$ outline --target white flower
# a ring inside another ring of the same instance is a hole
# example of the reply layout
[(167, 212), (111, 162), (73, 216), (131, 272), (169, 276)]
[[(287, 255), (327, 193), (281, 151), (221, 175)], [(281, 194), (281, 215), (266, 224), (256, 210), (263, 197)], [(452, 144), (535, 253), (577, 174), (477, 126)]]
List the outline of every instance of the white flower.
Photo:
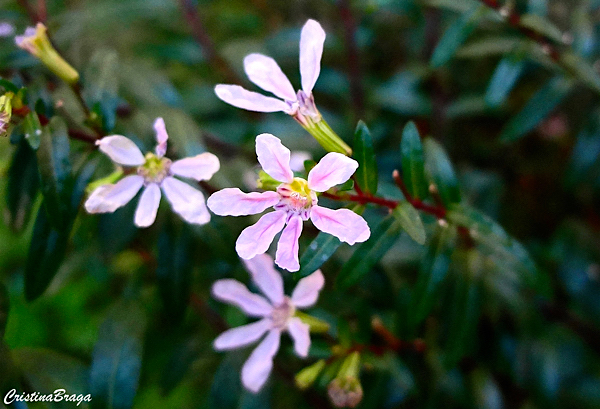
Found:
[(158, 117), (154, 124), (158, 144), (154, 153), (149, 153), (144, 156), (134, 142), (124, 136), (118, 135), (107, 136), (96, 142), (100, 150), (107, 155), (117, 164), (136, 168), (136, 174), (127, 176), (115, 184), (106, 184), (95, 189), (85, 203), (86, 210), (90, 213), (103, 213), (112, 212), (128, 203), (144, 187), (135, 215), (135, 224), (139, 227), (148, 227), (154, 222), (161, 198), (161, 188), (171, 205), (173, 210), (189, 223), (204, 224), (210, 220), (210, 215), (206, 207), (204, 196), (200, 191), (174, 177), (175, 176), (193, 179), (197, 181), (208, 180), (218, 171), (220, 166), (218, 158), (210, 152), (172, 162), (165, 156), (168, 137), (163, 119)]
[(225, 102), (242, 109), (261, 112), (273, 112), (282, 111), (292, 116), (302, 124), (306, 124), (309, 118), (314, 122), (320, 121), (321, 116), (315, 106), (312, 91), (320, 72), (320, 65), (326, 33), (317, 21), (310, 19), (305, 24), (301, 32), (300, 47), (300, 68), (302, 88), (296, 93), (289, 80), (275, 61), (270, 57), (256, 53), (246, 56), (244, 60), (244, 68), (249, 79), (256, 85), (280, 98), (269, 97), (258, 93), (249, 91), (237, 85), (218, 84), (215, 88), (215, 92), (219, 98)]
[(215, 298), (237, 306), (249, 317), (262, 317), (259, 321), (225, 331), (214, 341), (214, 349), (219, 350), (229, 350), (244, 347), (257, 341), (266, 333), (265, 337), (254, 350), (242, 368), (241, 378), (244, 386), (253, 393), (259, 391), (266, 381), (273, 366), (273, 359), (279, 348), (281, 332), (287, 331), (293, 339), (296, 354), (301, 357), (307, 357), (310, 345), (309, 326), (294, 316), (296, 308), (306, 308), (314, 305), (324, 284), (324, 278), (320, 269), (299, 281), (291, 297), (284, 296), (282, 276), (274, 269), (273, 260), (269, 255), (261, 254), (249, 260), (244, 260), (245, 265), (251, 275), (253, 281), (267, 298), (250, 292), (242, 283), (232, 279), (219, 280), (213, 284), (212, 291)]

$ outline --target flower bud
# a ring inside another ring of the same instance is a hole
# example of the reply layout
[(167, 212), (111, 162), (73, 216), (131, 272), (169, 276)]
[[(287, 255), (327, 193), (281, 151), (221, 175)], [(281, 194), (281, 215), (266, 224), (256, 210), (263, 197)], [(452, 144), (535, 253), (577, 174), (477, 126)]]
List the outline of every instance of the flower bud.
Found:
[(52, 45), (47, 35), (45, 25), (41, 23), (37, 23), (36, 27), (28, 27), (23, 35), (15, 37), (15, 42), (18, 47), (27, 51), (31, 54), (36, 57), (54, 73), (67, 83), (73, 85), (77, 83), (79, 79), (79, 73), (68, 63), (61, 57)]
[(347, 377), (341, 378), (337, 377), (328, 385), (328, 395), (332, 403), (336, 407), (343, 408), (347, 407), (354, 408), (361, 402), (363, 395), (363, 390), (358, 378), (354, 377)]
[(337, 407), (348, 407), (352, 408), (358, 405), (362, 399), (363, 395), (363, 390), (358, 378), (358, 374), (360, 370), (360, 355), (356, 350), (345, 359), (336, 377), (328, 386), (328, 394), (333, 405)]
[(317, 122), (312, 116), (304, 116), (298, 113), (299, 114), (294, 115), (294, 119), (308, 132), (311, 134), (324, 149), (330, 152), (337, 152), (348, 156), (352, 156), (352, 150), (335, 132), (319, 114)]
[(329, 330), (330, 326), (327, 322), (307, 314), (300, 311), (296, 311), (295, 316), (301, 319), (302, 322), (310, 326), (310, 332), (315, 333), (324, 333)]
[(325, 360), (320, 360), (315, 363), (305, 368), (298, 373), (295, 378), (295, 382), (298, 388), (302, 390), (309, 388), (315, 381), (325, 367)]
[(13, 94), (9, 92), (5, 94), (0, 97), (0, 136), (8, 136), (9, 134), (10, 122), (12, 114), (12, 98)]

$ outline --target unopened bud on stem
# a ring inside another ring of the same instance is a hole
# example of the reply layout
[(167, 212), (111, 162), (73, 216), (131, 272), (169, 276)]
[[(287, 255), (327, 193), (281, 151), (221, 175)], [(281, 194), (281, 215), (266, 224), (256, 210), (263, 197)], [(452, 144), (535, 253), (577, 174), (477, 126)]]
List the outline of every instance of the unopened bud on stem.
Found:
[(11, 116), (12, 116), (12, 99), (13, 95), (12, 91), (0, 96), (0, 136), (8, 136), (9, 132)]
[(38, 22), (36, 27), (28, 27), (23, 35), (15, 37), (15, 42), (18, 47), (27, 51), (31, 54), (36, 57), (48, 68), (68, 84), (73, 85), (77, 83), (79, 79), (79, 73), (67, 62), (61, 57), (51, 43), (47, 35), (47, 30), (44, 24)]
[(335, 379), (328, 385), (328, 394), (331, 401), (334, 406), (342, 408), (347, 407), (354, 408), (361, 402), (363, 395), (363, 390), (358, 375), (360, 368), (360, 356), (358, 352), (352, 352), (344, 361)]
[(315, 382), (317, 378), (325, 367), (325, 360), (320, 360), (315, 363), (305, 368), (298, 373), (295, 377), (295, 382), (298, 388), (303, 390), (308, 388)]

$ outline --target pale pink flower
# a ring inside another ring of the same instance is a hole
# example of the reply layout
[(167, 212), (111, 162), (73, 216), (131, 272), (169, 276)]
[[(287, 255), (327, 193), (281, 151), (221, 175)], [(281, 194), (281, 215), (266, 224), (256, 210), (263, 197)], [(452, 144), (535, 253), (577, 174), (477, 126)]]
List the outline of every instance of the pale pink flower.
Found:
[(362, 217), (348, 209), (333, 210), (318, 206), (317, 192), (323, 192), (336, 185), (346, 182), (358, 167), (358, 162), (339, 153), (329, 153), (309, 172), (307, 180), (295, 177), (290, 167), (290, 150), (285, 147), (278, 138), (270, 134), (261, 134), (256, 137), (256, 150), (259, 163), (267, 174), (280, 183), (276, 191), (245, 193), (237, 188), (227, 188), (213, 194), (207, 201), (208, 206), (215, 214), (223, 216), (240, 216), (260, 213), (272, 206), (275, 211), (262, 216), (257, 223), (243, 230), (236, 242), (236, 251), (240, 257), (247, 260), (267, 251), (276, 234), (283, 230), (277, 248), (276, 263), (279, 267), (292, 271), (299, 270), (298, 253), (299, 249), (298, 240), (302, 230), (303, 221), (310, 219), (319, 230), (333, 235), (342, 241), (351, 244), (367, 240), (370, 235), (369, 226)]
[(102, 213), (113, 212), (126, 204), (135, 197), (139, 190), (144, 187), (135, 215), (135, 224), (139, 227), (148, 227), (154, 222), (161, 198), (161, 188), (170, 203), (174, 211), (191, 224), (205, 224), (211, 219), (202, 193), (188, 184), (175, 178), (174, 176), (193, 179), (197, 181), (208, 180), (218, 171), (220, 166), (218, 158), (214, 155), (206, 152), (193, 157), (186, 158), (173, 162), (164, 156), (166, 152), (168, 136), (163, 119), (158, 117), (154, 124), (157, 142), (155, 153), (148, 152), (145, 157), (135, 143), (125, 136), (115, 135), (104, 137), (96, 142), (102, 152), (109, 156), (112, 161), (119, 165), (136, 168), (136, 173), (125, 177), (115, 184), (105, 184), (95, 189), (85, 203), (86, 210), (90, 213)]
[(244, 69), (249, 79), (260, 88), (273, 94), (281, 99), (266, 96), (259, 93), (249, 91), (238, 85), (219, 84), (215, 88), (216, 95), (225, 102), (242, 109), (261, 112), (276, 112), (281, 111), (293, 116), (302, 124), (306, 123), (305, 117), (311, 118), (314, 122), (318, 122), (321, 117), (315, 106), (312, 91), (320, 72), (320, 65), (326, 33), (317, 21), (310, 19), (305, 24), (301, 32), (300, 47), (300, 69), (302, 89), (296, 92), (289, 80), (275, 61), (270, 57), (256, 53), (246, 56), (244, 60)]
[(324, 278), (320, 269), (300, 280), (290, 298), (284, 295), (282, 276), (275, 270), (272, 258), (265, 253), (243, 262), (250, 273), (253, 281), (267, 298), (249, 291), (246, 286), (236, 280), (230, 279), (219, 280), (213, 284), (212, 291), (215, 298), (239, 307), (249, 317), (261, 317), (259, 321), (224, 331), (214, 342), (214, 348), (219, 351), (242, 348), (259, 340), (266, 333), (267, 335), (254, 350), (242, 368), (241, 377), (244, 386), (252, 392), (258, 392), (267, 380), (273, 366), (273, 359), (279, 348), (281, 332), (287, 331), (293, 339), (295, 353), (301, 357), (307, 357), (310, 345), (309, 325), (302, 322), (295, 314), (296, 309), (310, 307), (316, 303), (319, 293), (324, 285)]

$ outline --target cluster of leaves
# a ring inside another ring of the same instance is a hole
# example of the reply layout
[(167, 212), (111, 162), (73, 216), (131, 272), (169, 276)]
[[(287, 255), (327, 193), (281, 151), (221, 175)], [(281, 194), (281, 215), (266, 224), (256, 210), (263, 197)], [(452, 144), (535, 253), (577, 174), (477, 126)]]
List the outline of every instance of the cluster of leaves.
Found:
[[(51, 392), (58, 388), (93, 396), (91, 408), (200, 407), (327, 407), (326, 389), (348, 356), (360, 351), (364, 408), (423, 407), (597, 407), (600, 403), (600, 308), (598, 216), (600, 153), (599, 78), (592, 63), (600, 54), (597, 30), (598, 1), (580, 1), (569, 10), (565, 3), (530, 0), (504, 5), (494, 1), (307, 1), (300, 6), (272, 1), (167, 2), (142, 0), (82, 2), (75, 8), (48, 1), (49, 28), (58, 48), (82, 73), (81, 89), (73, 89), (54, 78), (32, 57), (15, 48), (12, 38), (0, 38), (0, 90), (18, 93), (25, 103), (10, 139), (0, 140), (0, 189), (4, 194), (0, 241), (0, 390)], [(247, 322), (237, 310), (212, 301), (208, 289), (217, 278), (232, 277), (249, 282), (234, 249), (235, 238), (250, 220), (214, 217), (208, 225), (191, 228), (163, 208), (151, 229), (135, 229), (131, 204), (112, 214), (91, 217), (80, 207), (90, 181), (114, 171), (111, 164), (94, 150), (93, 139), (113, 133), (126, 135), (140, 145), (153, 146), (152, 119), (164, 116), (175, 157), (191, 156), (210, 149), (226, 164), (210, 183), (218, 187), (244, 186), (248, 178), (256, 179), (253, 137), (271, 131), (293, 149), (323, 154), (317, 144), (286, 115), (247, 115), (220, 102), (211, 91), (214, 84), (240, 74), (241, 60), (250, 49), (276, 56), (285, 72), (296, 73), (298, 29), (307, 17), (318, 18), (329, 33), (321, 77), (315, 88), (320, 112), (352, 148), (359, 166), (352, 185), (340, 186), (318, 199), (352, 207), (369, 221), (371, 239), (351, 248), (332, 236), (309, 230), (301, 239), (301, 271), (285, 276), (286, 286), (322, 267), (328, 284), (312, 314), (330, 325), (326, 335), (314, 335), (308, 362), (293, 358), (292, 346), (284, 340), (270, 383), (256, 396), (243, 390), (238, 377), (245, 353), (215, 354), (210, 344), (220, 330)], [(293, 375), (314, 362), (325, 362), (313, 386), (304, 392), (293, 387)], [(29, 18), (19, 6), (0, 0), (0, 19), (24, 28)]]

